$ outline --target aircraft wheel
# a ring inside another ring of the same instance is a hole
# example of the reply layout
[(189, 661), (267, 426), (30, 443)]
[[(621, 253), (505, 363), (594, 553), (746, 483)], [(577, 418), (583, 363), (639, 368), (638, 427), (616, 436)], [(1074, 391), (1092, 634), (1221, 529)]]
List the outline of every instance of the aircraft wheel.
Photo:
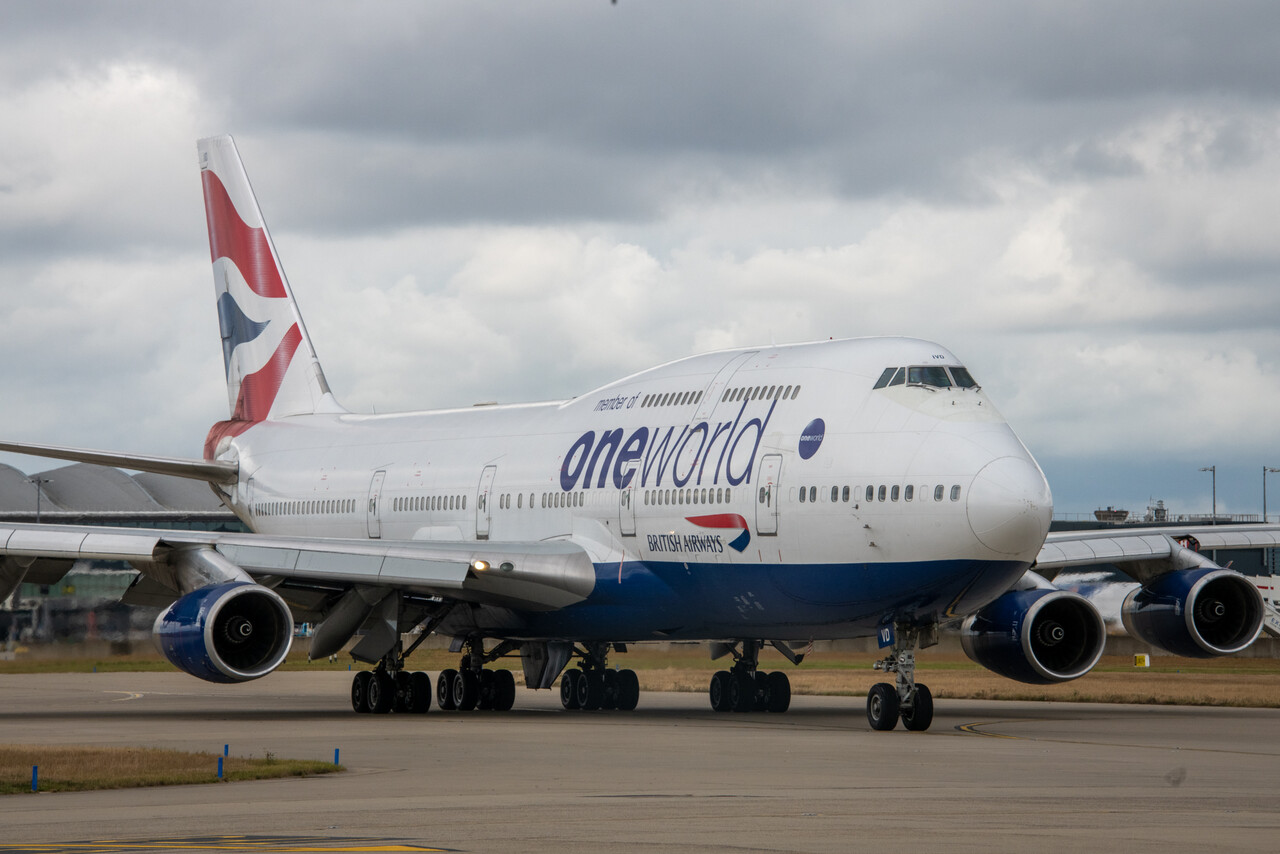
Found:
[(753, 709), (755, 698), (755, 682), (754, 677), (732, 673), (729, 685), (729, 694), (728, 701), (733, 712), (748, 712)]
[(769, 694), (770, 688), (768, 674), (762, 671), (757, 671), (754, 675), (753, 696), (752, 710), (758, 712), (764, 712), (768, 710), (770, 697)]
[(453, 680), (453, 698), (454, 706), (460, 711), (471, 711), (475, 709), (479, 700), (480, 686), (479, 679), (475, 671), (469, 670), (462, 670), (457, 672)]
[(934, 707), (930, 690), (925, 685), (917, 683), (915, 687), (915, 694), (911, 707), (901, 712), (902, 723), (907, 730), (914, 731), (924, 731), (928, 729), (933, 719)]
[(732, 680), (732, 674), (728, 671), (719, 671), (712, 676), (709, 691), (709, 695), (712, 708), (718, 712), (725, 712), (730, 711), (732, 707), (729, 701), (730, 690), (729, 685)]
[(453, 695), (453, 683), (458, 671), (451, 669), (445, 669), (439, 675), (437, 681), (437, 703), (440, 710), (451, 711), (456, 710)]
[(410, 671), (401, 670), (396, 673), (394, 679), (394, 697), (393, 710), (397, 713), (408, 713), (410, 709), (409, 704), (411, 700), (410, 693)]
[(611, 670), (605, 670), (601, 675), (602, 687), (600, 708), (604, 710), (614, 710), (617, 706), (617, 671)]
[(578, 708), (587, 711), (594, 711), (600, 709), (603, 701), (604, 683), (600, 673), (584, 673), (577, 682), (577, 692)]
[(639, 698), (639, 687), (637, 675), (633, 670), (626, 669), (617, 672), (617, 695), (616, 708), (621, 711), (632, 711), (637, 707)]
[(565, 670), (561, 678), (561, 700), (563, 708), (567, 710), (575, 710), (579, 709), (578, 698), (578, 682), (583, 676), (582, 671), (577, 669)]
[(516, 690), (514, 675), (507, 670), (494, 671), (494, 696), (492, 708), (496, 711), (509, 711), (514, 705)]
[(365, 714), (368, 710), (367, 697), (369, 683), (373, 675), (368, 671), (358, 671), (353, 678), (351, 688), (351, 701), (354, 712)]
[(418, 714), (425, 713), (430, 709), (431, 703), (432, 690), (429, 676), (424, 672), (418, 671), (412, 673), (408, 682), (407, 701), (406, 705), (409, 712)]
[(893, 685), (886, 683), (875, 683), (868, 693), (867, 704), (867, 718), (872, 729), (879, 731), (889, 731), (895, 728), (899, 719), (900, 704), (896, 689)]
[(366, 702), (368, 711), (375, 714), (385, 714), (390, 712), (395, 704), (395, 681), (388, 673), (375, 671), (369, 681)]
[(490, 710), (494, 709), (495, 690), (494, 671), (482, 670), (478, 673), (479, 687), (476, 708), (480, 710)]
[(784, 672), (775, 671), (768, 674), (768, 711), (774, 713), (782, 713), (788, 710), (791, 697), (791, 688), (788, 677)]

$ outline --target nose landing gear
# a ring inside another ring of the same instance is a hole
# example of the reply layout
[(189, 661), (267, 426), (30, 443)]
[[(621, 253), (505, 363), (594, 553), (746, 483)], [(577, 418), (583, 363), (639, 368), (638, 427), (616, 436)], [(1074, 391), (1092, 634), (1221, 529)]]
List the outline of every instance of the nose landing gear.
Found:
[(873, 669), (896, 673), (896, 684), (876, 683), (867, 694), (867, 720), (873, 730), (882, 731), (894, 730), (900, 718), (906, 730), (915, 731), (926, 731), (932, 723), (934, 709), (932, 696), (928, 687), (915, 681), (915, 648), (931, 646), (937, 642), (937, 623), (919, 627), (899, 622), (895, 625), (893, 645), (888, 655), (874, 665)]

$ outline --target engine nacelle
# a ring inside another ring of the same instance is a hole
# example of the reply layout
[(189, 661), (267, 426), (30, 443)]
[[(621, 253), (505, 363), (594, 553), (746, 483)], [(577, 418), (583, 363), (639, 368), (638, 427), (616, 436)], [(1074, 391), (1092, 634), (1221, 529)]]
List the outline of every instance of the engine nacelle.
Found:
[(1049, 684), (1067, 681), (1083, 676), (1097, 663), (1105, 647), (1106, 635), (1102, 617), (1088, 601), (1077, 594), (1062, 590), (1038, 588), (1007, 592), (964, 621), (961, 638), (963, 650), (975, 662), (1005, 677), (1030, 684)]
[(1223, 567), (1169, 572), (1153, 579), (1144, 586), (1134, 590), (1125, 598), (1121, 611), (1124, 627), (1130, 635), (1168, 652), (1186, 657), (1207, 658), (1240, 652), (1252, 643), (1261, 629), (1264, 617), (1264, 603), (1255, 585), (1238, 573)]
[(254, 583), (232, 582), (198, 589), (180, 598), (158, 616), (153, 629), (155, 641), (162, 654), (179, 669), (207, 681), (228, 683), (248, 681), (265, 675), (283, 663), (291, 645), (294, 627), (291, 612), (281, 597), (269, 588)]

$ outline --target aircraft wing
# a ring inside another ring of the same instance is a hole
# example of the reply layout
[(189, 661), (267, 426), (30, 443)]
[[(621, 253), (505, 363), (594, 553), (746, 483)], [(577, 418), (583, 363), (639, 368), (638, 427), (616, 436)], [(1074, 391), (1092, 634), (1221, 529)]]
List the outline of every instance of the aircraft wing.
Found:
[(403, 593), (534, 610), (554, 610), (584, 600), (594, 587), (594, 566), (587, 552), (569, 540), (516, 543), (354, 540), (196, 531), (0, 523), (0, 599), (22, 580), (21, 574), (36, 563), (62, 562), (66, 568), (77, 559), (121, 560), (133, 564), (154, 585), (150, 588), (161, 595), (167, 589), (175, 599), (180, 587), (173, 570), (175, 555), (194, 549), (211, 549), (261, 583), (276, 587), (282, 580), (303, 588), (310, 585), (336, 592), (355, 586), (396, 590)]
[(1186, 547), (1195, 553), (1207, 550), (1280, 546), (1280, 525), (1217, 525), (1091, 530), (1050, 533), (1040, 551), (1033, 570), (1050, 580), (1059, 572), (1067, 568), (1097, 564), (1114, 564), (1126, 569), (1137, 567), (1140, 575), (1147, 575), (1141, 568), (1154, 567), (1173, 562)]

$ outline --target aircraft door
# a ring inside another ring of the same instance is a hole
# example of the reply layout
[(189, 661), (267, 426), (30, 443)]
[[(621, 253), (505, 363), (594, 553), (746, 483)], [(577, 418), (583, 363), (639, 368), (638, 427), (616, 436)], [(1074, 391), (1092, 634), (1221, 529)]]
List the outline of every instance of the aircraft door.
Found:
[(778, 530), (779, 505), (781, 500), (780, 475), (782, 456), (772, 454), (761, 457), (760, 476), (757, 487), (757, 503), (756, 522), (757, 534), (764, 536), (776, 535)]
[(476, 506), (476, 539), (485, 541), (489, 538), (492, 516), (492, 489), (496, 474), (496, 466), (487, 466), (483, 469), (479, 484)]
[(379, 501), (381, 491), (386, 474), (385, 470), (380, 470), (375, 472), (372, 478), (369, 489), (367, 515), (367, 528), (369, 538), (380, 538), (381, 533)]
[(636, 532), (635, 510), (634, 506), (635, 492), (634, 485), (630, 484), (619, 492), (619, 510), (620, 530), (621, 536), (635, 536)]
[(748, 360), (757, 355), (759, 351), (751, 351), (735, 357), (719, 371), (705, 390), (697, 412), (694, 417), (695, 422), (709, 420), (726, 388), (740, 366)]

